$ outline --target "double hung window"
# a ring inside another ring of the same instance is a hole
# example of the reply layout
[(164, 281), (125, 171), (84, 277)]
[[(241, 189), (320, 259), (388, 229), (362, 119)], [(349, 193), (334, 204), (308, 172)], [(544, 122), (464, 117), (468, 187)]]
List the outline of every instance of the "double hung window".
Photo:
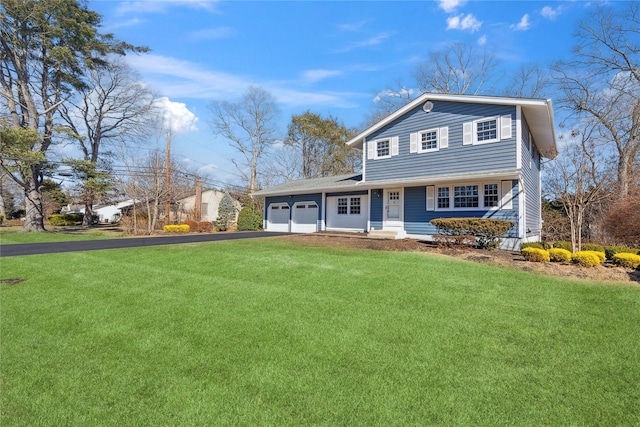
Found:
[(454, 186), (454, 208), (473, 208), (479, 206), (479, 202), (478, 185), (467, 185), (463, 186)]

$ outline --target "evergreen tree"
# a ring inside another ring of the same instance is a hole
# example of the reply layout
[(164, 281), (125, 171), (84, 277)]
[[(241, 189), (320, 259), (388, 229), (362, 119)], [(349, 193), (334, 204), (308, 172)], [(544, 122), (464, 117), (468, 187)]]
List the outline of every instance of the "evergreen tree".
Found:
[(226, 190), (225, 193), (220, 203), (218, 211), (218, 217), (216, 221), (217, 228), (221, 231), (226, 231), (235, 223), (236, 217), (236, 208), (230, 195)]

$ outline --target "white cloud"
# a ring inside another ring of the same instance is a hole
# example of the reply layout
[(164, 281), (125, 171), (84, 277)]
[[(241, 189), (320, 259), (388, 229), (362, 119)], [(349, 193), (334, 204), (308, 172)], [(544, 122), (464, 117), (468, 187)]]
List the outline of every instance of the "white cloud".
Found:
[(529, 15), (525, 14), (521, 19), (519, 23), (514, 25), (511, 25), (511, 28), (517, 31), (522, 31), (527, 30), (529, 29), (531, 25), (529, 19)]
[(374, 103), (380, 102), (384, 98), (401, 98), (408, 99), (413, 97), (413, 95), (416, 91), (410, 88), (408, 89), (404, 87), (398, 91), (386, 89), (377, 93), (373, 100)]
[(488, 40), (488, 39), (486, 35), (482, 35), (478, 40), (478, 44), (481, 46), (485, 46)]
[(154, 0), (136, 0), (134, 1), (125, 1), (121, 3), (117, 9), (117, 13), (121, 15), (123, 14), (135, 12), (140, 13), (161, 13), (172, 7), (188, 7), (210, 11), (215, 11), (218, 0), (166, 0), (162, 1)]
[(220, 27), (216, 28), (211, 28), (194, 31), (188, 34), (188, 38), (195, 40), (205, 40), (224, 39), (232, 37), (236, 34), (236, 30), (230, 27)]
[(472, 14), (467, 14), (466, 16), (463, 14), (459, 14), (461, 15), (452, 16), (446, 19), (447, 25), (447, 30), (451, 29), (460, 30), (468, 30), (473, 33), (481, 28), (482, 22), (477, 20)]
[(459, 7), (463, 6), (466, 2), (466, 0), (439, 0), (439, 7), (447, 13), (450, 13), (454, 11)]
[(360, 48), (376, 46), (380, 44), (390, 37), (393, 34), (389, 32), (384, 32), (365, 40), (357, 42), (352, 43), (333, 52), (337, 53), (344, 53), (352, 51)]
[(343, 24), (338, 25), (338, 30), (345, 32), (355, 32), (359, 31), (363, 28), (367, 21), (359, 21), (359, 22)]
[(187, 108), (186, 104), (172, 101), (167, 97), (162, 97), (155, 100), (154, 101), (156, 108), (158, 108), (162, 117), (162, 125), (163, 129), (170, 129), (172, 133), (183, 133), (193, 131), (197, 131), (196, 123), (199, 119)]
[(313, 69), (315, 70), (308, 70), (304, 72), (303, 76), (304, 80), (309, 83), (313, 83), (329, 78), (338, 76), (343, 74), (343, 72), (338, 70)]
[(549, 6), (544, 6), (541, 11), (541, 15), (545, 18), (551, 20), (555, 20), (560, 13), (560, 9), (558, 8), (554, 9), (553, 7)]

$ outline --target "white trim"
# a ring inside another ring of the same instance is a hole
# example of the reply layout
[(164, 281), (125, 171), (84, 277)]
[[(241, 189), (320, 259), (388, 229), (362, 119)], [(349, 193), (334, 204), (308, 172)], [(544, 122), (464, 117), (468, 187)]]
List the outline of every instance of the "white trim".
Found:
[(392, 157), (395, 156), (399, 155), (399, 136), (395, 136), (391, 138), (390, 147), (390, 152)]
[[(404, 187), (395, 187), (393, 188), (385, 188), (383, 192), (383, 230), (396, 230), (404, 228)], [(389, 221), (388, 216), (388, 208), (387, 210), (388, 202), (388, 192), (395, 192), (399, 192), (399, 216), (397, 220), (395, 219)]]
[(443, 127), (439, 128), (439, 141), (438, 139), (439, 148), (443, 149), (448, 148), (449, 137), (448, 126)]
[(324, 231), (326, 228), (326, 214), (325, 216), (326, 210), (326, 192), (322, 192), (322, 208), (320, 214), (320, 231)]
[[(503, 209), (501, 201), (501, 186), (500, 181), (490, 180), (485, 180), (481, 181), (463, 182), (458, 182), (434, 185), (434, 209), (431, 209), (438, 212), (465, 211), (495, 211)], [(461, 187), (464, 186), (478, 186), (478, 207), (455, 207), (455, 187)], [(489, 207), (485, 206), (485, 197), (484, 186), (493, 184), (498, 186), (498, 205)], [(449, 188), (449, 208), (440, 208), (438, 205), (438, 188)], [(427, 186), (427, 211), (428, 209), (428, 192), (429, 186)]]
[(434, 211), (435, 209), (436, 203), (435, 196), (436, 198), (435, 192), (435, 188), (437, 188), (433, 185), (431, 185), (426, 187), (426, 210), (429, 211)]
[(500, 204), (501, 208), (506, 210), (513, 209), (513, 180), (502, 180), (500, 184), (500, 189), (501, 199)]
[(500, 140), (508, 139), (512, 138), (512, 123), (511, 114), (507, 114), (509, 115), (504, 115), (500, 116)]
[(367, 219), (366, 230), (367, 232), (371, 230), (371, 209), (372, 193), (371, 189), (368, 189), (368, 212)]
[(519, 237), (522, 239), (526, 238), (526, 200), (525, 187), (523, 183), (522, 179), (519, 179), (517, 184), (519, 189), (517, 189), (518, 193), (519, 222)]
[(522, 119), (521, 113), (522, 113), (520, 104), (516, 108), (516, 167), (520, 170), (522, 167)]
[(367, 152), (368, 151), (363, 149), (362, 152), (362, 182), (366, 181), (365, 180), (366, 168)]
[[(477, 119), (473, 121), (472, 142), (473, 145), (479, 145), (497, 142), (501, 141), (500, 140), (500, 116), (488, 116), (490, 117), (485, 117)], [(496, 125), (496, 138), (486, 140), (478, 141), (478, 123), (488, 122), (490, 121), (495, 121)]]
[[(436, 152), (439, 151), (440, 145), (440, 128), (432, 128), (430, 129), (422, 130), (417, 133), (417, 152), (420, 153)], [(425, 149), (423, 148), (422, 137), (423, 135), (431, 132), (435, 132), (435, 142), (436, 148), (431, 148)]]
[(473, 135), (474, 133), (473, 131), (474, 127), (473, 122), (466, 122), (464, 123), (463, 124), (463, 145), (473, 145), (473, 141), (474, 139)]
[[(380, 138), (368, 143), (373, 145), (369, 152), (372, 150), (373, 154), (372, 160), (373, 158), (374, 160), (392, 158), (392, 140), (391, 136), (386, 138)], [(379, 149), (378, 144), (384, 142), (388, 142), (388, 149), (389, 153), (388, 155), (380, 156), (378, 154)]]

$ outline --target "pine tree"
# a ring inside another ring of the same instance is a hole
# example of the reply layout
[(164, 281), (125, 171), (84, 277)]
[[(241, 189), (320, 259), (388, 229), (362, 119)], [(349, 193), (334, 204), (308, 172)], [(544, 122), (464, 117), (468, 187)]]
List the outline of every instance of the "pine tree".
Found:
[(226, 231), (235, 223), (236, 217), (236, 208), (230, 195), (227, 190), (225, 193), (220, 203), (218, 210), (218, 216), (216, 222), (217, 228), (221, 231)]

